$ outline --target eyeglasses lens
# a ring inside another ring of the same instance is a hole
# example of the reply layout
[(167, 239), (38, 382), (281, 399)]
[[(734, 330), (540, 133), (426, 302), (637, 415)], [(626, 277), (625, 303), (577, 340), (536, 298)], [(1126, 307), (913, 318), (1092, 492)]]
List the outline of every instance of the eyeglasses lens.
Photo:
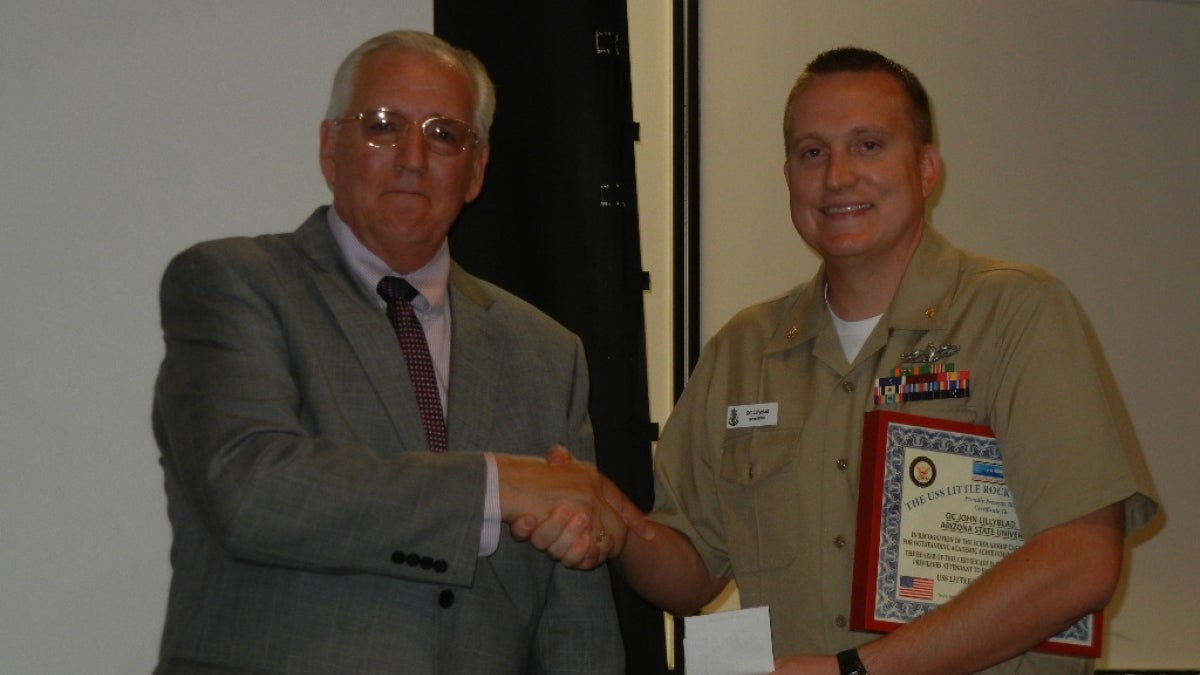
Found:
[(380, 148), (393, 147), (402, 142), (410, 126), (419, 126), (428, 149), (432, 152), (443, 155), (455, 155), (464, 151), (469, 142), (472, 131), (467, 124), (450, 118), (432, 117), (420, 122), (411, 121), (392, 111), (381, 110), (363, 113), (359, 116), (361, 120), (363, 136), (369, 145)]

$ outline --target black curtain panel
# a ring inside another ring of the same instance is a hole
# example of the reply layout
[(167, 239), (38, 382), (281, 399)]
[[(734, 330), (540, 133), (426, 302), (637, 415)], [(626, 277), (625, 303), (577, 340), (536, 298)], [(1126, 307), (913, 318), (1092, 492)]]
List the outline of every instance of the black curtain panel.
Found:
[[(497, 88), (498, 107), (492, 133), (492, 153), (481, 198), (466, 208), (450, 236), (453, 257), (470, 271), (530, 301), (580, 336), (586, 348), (591, 378), (591, 410), (599, 468), (646, 511), (652, 506), (651, 446), (656, 430), (649, 420), (642, 297), (651, 282), (641, 268), (634, 161), (637, 126), (632, 117), (626, 0), (487, 2), (468, 0), (434, 0), (434, 31), (449, 42), (473, 51), (487, 66)], [(663, 614), (640, 599), (614, 574), (614, 592), (625, 640), (629, 674), (666, 673)]]

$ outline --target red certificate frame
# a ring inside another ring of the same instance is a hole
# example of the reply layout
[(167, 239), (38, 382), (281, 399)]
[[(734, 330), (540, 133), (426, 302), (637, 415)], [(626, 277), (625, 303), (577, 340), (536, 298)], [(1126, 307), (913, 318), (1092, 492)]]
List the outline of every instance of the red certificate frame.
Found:
[[(1004, 478), (1003, 458), (992, 430), (984, 426), (881, 410), (867, 413), (863, 433), (862, 461), (850, 624), (853, 630), (887, 633), (939, 607), (1011, 551), (1023, 544), (1019, 523)], [(1095, 613), (1084, 617), (1066, 631), (1037, 647), (1037, 651), (1096, 658), (1102, 653), (1102, 613)]]

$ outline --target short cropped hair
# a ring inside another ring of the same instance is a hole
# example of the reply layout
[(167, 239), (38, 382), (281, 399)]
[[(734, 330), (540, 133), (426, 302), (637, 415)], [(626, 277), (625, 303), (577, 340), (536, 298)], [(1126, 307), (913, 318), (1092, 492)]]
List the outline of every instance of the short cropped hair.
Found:
[(792, 109), (796, 98), (816, 77), (846, 72), (864, 73), (869, 72), (881, 72), (891, 76), (900, 83), (910, 99), (913, 129), (916, 138), (923, 144), (933, 143), (934, 126), (929, 97), (919, 79), (906, 67), (874, 51), (855, 47), (839, 47), (819, 54), (797, 78), (788, 96), (784, 116), (784, 131), (786, 144)]
[(442, 60), (466, 73), (471, 83), (473, 98), (473, 118), (471, 122), (476, 130), (480, 143), (487, 143), (496, 105), (495, 89), (485, 67), (471, 52), (454, 46), (431, 34), (419, 31), (399, 30), (382, 34), (366, 41), (346, 56), (336, 72), (325, 117), (331, 120), (346, 116), (357, 78), (359, 66), (364, 58), (376, 51), (386, 48), (411, 49)]

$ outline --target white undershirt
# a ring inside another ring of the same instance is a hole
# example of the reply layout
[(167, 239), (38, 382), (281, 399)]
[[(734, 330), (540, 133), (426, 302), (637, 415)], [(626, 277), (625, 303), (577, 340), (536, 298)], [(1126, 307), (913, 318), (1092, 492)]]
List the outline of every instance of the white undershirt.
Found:
[(848, 362), (852, 363), (861, 350), (863, 345), (881, 318), (882, 314), (857, 321), (845, 321), (838, 317), (827, 304), (827, 309), (835, 327)]

